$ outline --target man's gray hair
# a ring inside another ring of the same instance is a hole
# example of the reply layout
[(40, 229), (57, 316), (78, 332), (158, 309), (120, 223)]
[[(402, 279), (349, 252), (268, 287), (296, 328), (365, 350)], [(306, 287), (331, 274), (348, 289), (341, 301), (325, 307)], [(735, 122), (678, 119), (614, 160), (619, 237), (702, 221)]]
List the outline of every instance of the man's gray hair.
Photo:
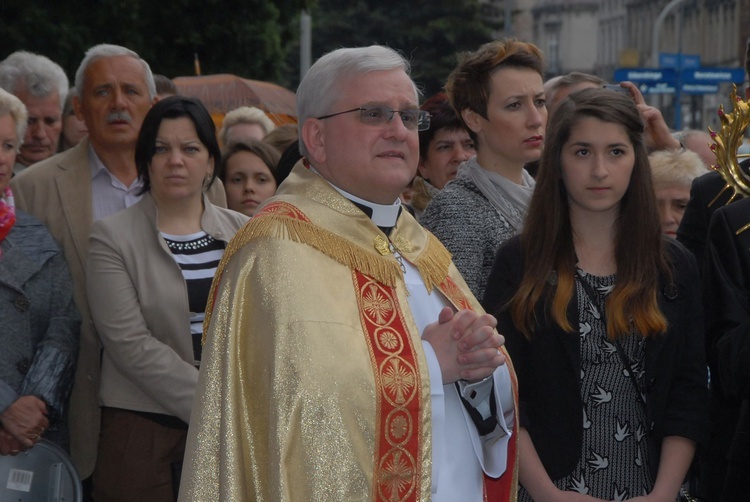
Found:
[(83, 59), (76, 72), (75, 79), (75, 89), (76, 95), (80, 100), (83, 89), (83, 82), (86, 71), (91, 64), (98, 59), (107, 57), (128, 56), (135, 58), (142, 65), (149, 96), (152, 100), (156, 95), (156, 87), (153, 74), (148, 63), (139, 56), (136, 52), (121, 46), (106, 44), (99, 44), (87, 50)]
[(27, 111), (21, 100), (14, 95), (0, 88), (0, 118), (9, 114), (14, 122), (18, 143), (16, 147), (17, 152), (24, 140), (27, 125)]
[[(306, 120), (333, 112), (332, 107), (340, 97), (343, 86), (351, 78), (375, 71), (383, 71), (401, 69), (409, 76), (411, 69), (409, 62), (398, 52), (386, 46), (373, 45), (368, 47), (339, 49), (326, 54), (316, 61), (309, 70), (301, 82), (296, 92), (297, 116), (300, 129)], [(309, 155), (300, 133), (300, 152), (305, 156)], [(420, 95), (415, 85), (415, 99)]]
[(9, 92), (16, 95), (26, 92), (37, 98), (45, 98), (58, 91), (60, 106), (61, 111), (67, 94), (69, 83), (66, 75), (62, 68), (56, 63), (44, 56), (24, 51), (18, 51), (9, 55), (4, 61), (0, 62), (0, 87)]

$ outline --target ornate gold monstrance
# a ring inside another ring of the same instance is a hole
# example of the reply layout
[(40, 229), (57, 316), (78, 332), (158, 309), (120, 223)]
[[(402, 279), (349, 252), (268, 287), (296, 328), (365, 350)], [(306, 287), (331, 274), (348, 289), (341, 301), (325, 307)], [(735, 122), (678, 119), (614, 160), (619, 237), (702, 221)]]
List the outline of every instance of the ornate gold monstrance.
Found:
[[(750, 156), (737, 154), (738, 149), (744, 141), (744, 133), (750, 123), (750, 104), (737, 95), (737, 86), (733, 84), (732, 92), (730, 96), (733, 108), (729, 114), (724, 111), (723, 104), (719, 108), (718, 113), (721, 123), (720, 132), (715, 132), (709, 126), (708, 130), (714, 142), (710, 147), (716, 156), (717, 164), (710, 167), (719, 173), (725, 182), (725, 186), (709, 204), (709, 206), (713, 205), (720, 196), (728, 190), (732, 190), (732, 194), (727, 204), (739, 197), (750, 197), (750, 178), (743, 171), (739, 164), (739, 159)], [(735, 233), (739, 234), (750, 227), (750, 222)]]

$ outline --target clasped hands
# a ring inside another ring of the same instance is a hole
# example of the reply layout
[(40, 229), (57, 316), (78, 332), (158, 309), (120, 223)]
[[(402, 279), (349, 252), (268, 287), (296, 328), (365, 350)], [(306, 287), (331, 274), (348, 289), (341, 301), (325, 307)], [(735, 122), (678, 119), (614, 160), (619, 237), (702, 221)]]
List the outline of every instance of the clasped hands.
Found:
[(505, 363), (505, 357), (499, 349), (504, 343), (504, 339), (495, 329), (497, 322), (493, 316), (466, 310), (455, 312), (451, 307), (444, 307), (439, 314), (438, 321), (427, 326), (424, 331), (422, 338), (432, 346), (440, 365), (443, 383), (448, 384), (461, 380), (476, 382), (490, 376), (496, 368)]
[(23, 396), (19, 398), (0, 415), (0, 455), (15, 455), (32, 447), (41, 439), (42, 435), (49, 426), (46, 403), (35, 396)]

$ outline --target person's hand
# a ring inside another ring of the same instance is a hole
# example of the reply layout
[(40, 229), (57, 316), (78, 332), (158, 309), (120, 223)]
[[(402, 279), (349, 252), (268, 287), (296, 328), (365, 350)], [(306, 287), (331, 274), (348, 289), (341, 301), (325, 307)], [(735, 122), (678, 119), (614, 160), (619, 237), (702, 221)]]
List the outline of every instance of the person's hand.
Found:
[(644, 123), (645, 129), (644, 139), (646, 147), (651, 150), (680, 149), (680, 143), (672, 134), (660, 110), (652, 106), (647, 105), (641, 92), (636, 85), (628, 81), (620, 82), (620, 86), (628, 90), (631, 97), (634, 101)]
[(458, 340), (458, 347), (459, 351), (458, 362), (465, 368), (461, 370), (461, 378), (469, 382), (479, 381), (491, 375), (497, 367), (505, 363), (505, 355), (498, 350), (505, 342), (504, 337), (496, 331), (497, 321), (491, 314), (483, 314), (477, 316), (470, 326), (466, 329)]
[(431, 344), (440, 365), (443, 384), (452, 383), (460, 379), (471, 381), (477, 381), (491, 375), (497, 367), (505, 362), (505, 357), (497, 349), (505, 340), (495, 331), (496, 321), (490, 314), (479, 315), (466, 309), (455, 313), (447, 306), (439, 314), (438, 322), (431, 324), (425, 328), (423, 338)]
[(646, 105), (645, 99), (643, 95), (637, 85), (632, 82), (628, 81), (622, 81), (619, 85), (628, 91), (628, 93), (636, 105)]
[(596, 498), (588, 495), (582, 494), (575, 492), (565, 491), (559, 490), (555, 495), (555, 499), (550, 499), (556, 502), (606, 502), (602, 499)]
[(36, 442), (40, 440), (42, 435), (49, 425), (46, 404), (40, 399), (34, 396), (21, 396), (0, 415), (0, 423), (5, 431), (6, 431), (26, 448), (32, 447)]
[(23, 451), (29, 449), (25, 447), (19, 441), (12, 436), (6, 431), (0, 427), (0, 455), (4, 456), (9, 455), (14, 456)]
[(534, 494), (534, 500), (541, 502), (608, 502), (603, 499), (596, 498), (589, 495), (571, 491), (565, 491), (551, 485), (542, 492), (538, 492)]
[(671, 502), (675, 500), (677, 494), (671, 497), (667, 497), (662, 499), (660, 499), (652, 493), (645, 496), (640, 496), (627, 499), (626, 498), (626, 502)]
[(681, 144), (672, 134), (661, 113), (657, 108), (645, 104), (636, 106), (643, 120), (645, 126), (644, 139), (646, 147), (650, 150), (675, 150), (680, 148)]

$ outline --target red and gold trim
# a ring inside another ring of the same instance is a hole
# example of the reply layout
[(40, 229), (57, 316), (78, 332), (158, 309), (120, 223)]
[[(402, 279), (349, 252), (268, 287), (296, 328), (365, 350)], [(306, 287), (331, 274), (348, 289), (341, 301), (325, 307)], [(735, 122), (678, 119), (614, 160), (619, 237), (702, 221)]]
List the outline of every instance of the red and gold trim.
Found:
[(438, 288), (441, 292), (454, 306), (456, 308), (460, 310), (469, 310), (473, 311), (475, 310), (472, 306), (470, 301), (456, 283), (452, 280), (450, 276), (446, 276), (438, 286)]
[(417, 351), (409, 334), (394, 288), (387, 286), (360, 272), (353, 270), (353, 276), (363, 331), (366, 337), (374, 372), (377, 403), (377, 426), (373, 483), (373, 500), (393, 502), (416, 501), (420, 499), (422, 470), (425, 463), (422, 457), (421, 436), (425, 433), (421, 426), (424, 409)]

